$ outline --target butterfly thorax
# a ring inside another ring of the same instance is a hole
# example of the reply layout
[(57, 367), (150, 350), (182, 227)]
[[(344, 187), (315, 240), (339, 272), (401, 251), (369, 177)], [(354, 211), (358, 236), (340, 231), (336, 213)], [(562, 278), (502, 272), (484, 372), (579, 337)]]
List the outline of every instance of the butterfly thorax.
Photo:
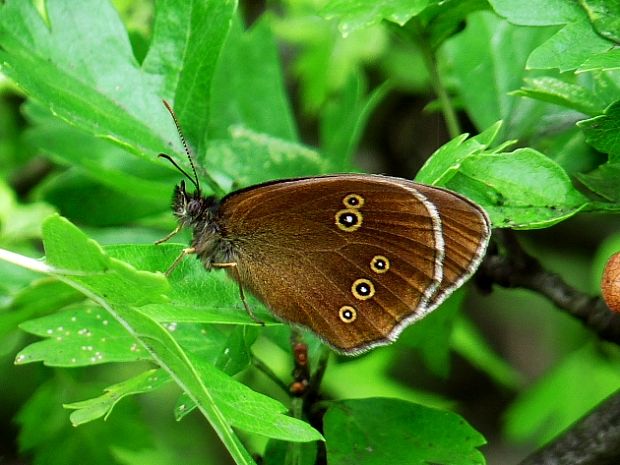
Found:
[(207, 270), (211, 269), (214, 263), (226, 263), (234, 261), (234, 252), (231, 243), (225, 237), (223, 229), (219, 221), (219, 200), (214, 196), (205, 196), (198, 190), (192, 193), (186, 191), (184, 182), (181, 182), (175, 189), (173, 197), (173, 211), (178, 220), (181, 227), (190, 227), (193, 233), (192, 246)]

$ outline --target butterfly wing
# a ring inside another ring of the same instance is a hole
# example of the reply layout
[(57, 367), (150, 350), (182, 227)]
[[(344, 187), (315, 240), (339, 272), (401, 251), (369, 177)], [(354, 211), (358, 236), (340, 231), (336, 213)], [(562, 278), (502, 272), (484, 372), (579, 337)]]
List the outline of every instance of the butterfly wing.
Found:
[[(427, 187), (425, 192), (417, 184), (396, 178), (362, 175), (341, 175), (285, 181), (256, 186), (236, 192), (221, 200), (219, 223), (224, 227), (222, 233), (232, 246), (242, 286), (257, 296), (281, 319), (309, 328), (337, 350), (346, 353), (357, 353), (393, 340), (407, 324), (420, 318), (432, 309), (473, 272), (466, 262), (473, 263), (480, 257), (488, 239), (488, 222), (479, 208), (459, 196), (439, 189), (436, 197), (439, 208), (429, 198), (436, 189)], [(471, 241), (450, 240), (444, 237), (441, 214), (457, 212), (457, 219), (445, 222), (450, 235), (464, 233)], [(445, 266), (445, 250), (459, 255)], [(475, 230), (481, 238), (474, 246)]]

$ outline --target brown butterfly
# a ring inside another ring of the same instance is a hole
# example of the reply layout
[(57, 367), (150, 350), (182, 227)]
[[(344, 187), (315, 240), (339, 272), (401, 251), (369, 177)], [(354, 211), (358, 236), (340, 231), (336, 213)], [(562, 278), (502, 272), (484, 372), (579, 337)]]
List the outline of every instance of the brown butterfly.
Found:
[(243, 290), (248, 290), (263, 302), (278, 319), (309, 329), (340, 353), (353, 355), (394, 341), (405, 327), (432, 311), (472, 275), (481, 261), (490, 236), (490, 222), (483, 209), (459, 194), (399, 178), (375, 175), (343, 174), (272, 181), (235, 191), (220, 199), (202, 194), (195, 172), (192, 178), (167, 155), (163, 154), (195, 185), (194, 193), (187, 192), (185, 182), (181, 181), (174, 191), (173, 210), (180, 225), (160, 242), (166, 241), (182, 228), (189, 227), (193, 230), (192, 245), (174, 262), (172, 269), (186, 254), (196, 254), (207, 270), (224, 267), (230, 276), (239, 283), (243, 303), (251, 314), (243, 296)]

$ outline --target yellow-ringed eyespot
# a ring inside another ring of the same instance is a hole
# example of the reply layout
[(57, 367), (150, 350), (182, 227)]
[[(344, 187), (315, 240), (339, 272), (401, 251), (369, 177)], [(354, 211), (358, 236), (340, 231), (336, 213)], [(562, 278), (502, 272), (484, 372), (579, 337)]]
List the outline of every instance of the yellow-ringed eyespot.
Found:
[(352, 193), (347, 195), (343, 198), (343, 203), (346, 207), (358, 209), (362, 207), (364, 204), (364, 199), (361, 195)]
[(344, 209), (337, 212), (335, 216), (335, 223), (338, 227), (340, 229), (346, 232), (351, 232), (355, 231), (360, 228), (363, 219), (362, 215), (358, 210), (349, 208), (351, 209)]
[(359, 300), (365, 300), (369, 299), (373, 297), (375, 293), (375, 289), (373, 284), (369, 279), (361, 278), (354, 281), (351, 287), (351, 290), (355, 298)]
[(390, 267), (390, 262), (385, 256), (377, 255), (372, 258), (370, 263), (370, 267), (372, 271), (379, 274), (386, 273)]
[(345, 323), (351, 323), (356, 320), (357, 316), (357, 312), (355, 308), (351, 306), (345, 305), (339, 309), (339, 318)]

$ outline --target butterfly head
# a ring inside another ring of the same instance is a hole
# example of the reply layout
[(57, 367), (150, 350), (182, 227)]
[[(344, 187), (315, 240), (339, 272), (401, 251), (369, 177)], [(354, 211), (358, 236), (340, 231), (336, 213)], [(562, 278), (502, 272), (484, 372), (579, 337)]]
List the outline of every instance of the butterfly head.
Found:
[(183, 180), (175, 188), (173, 196), (172, 209), (181, 226), (194, 226), (208, 220), (210, 215), (217, 207), (217, 199), (213, 196), (202, 196), (200, 189), (196, 189), (193, 193), (187, 192), (185, 182)]

